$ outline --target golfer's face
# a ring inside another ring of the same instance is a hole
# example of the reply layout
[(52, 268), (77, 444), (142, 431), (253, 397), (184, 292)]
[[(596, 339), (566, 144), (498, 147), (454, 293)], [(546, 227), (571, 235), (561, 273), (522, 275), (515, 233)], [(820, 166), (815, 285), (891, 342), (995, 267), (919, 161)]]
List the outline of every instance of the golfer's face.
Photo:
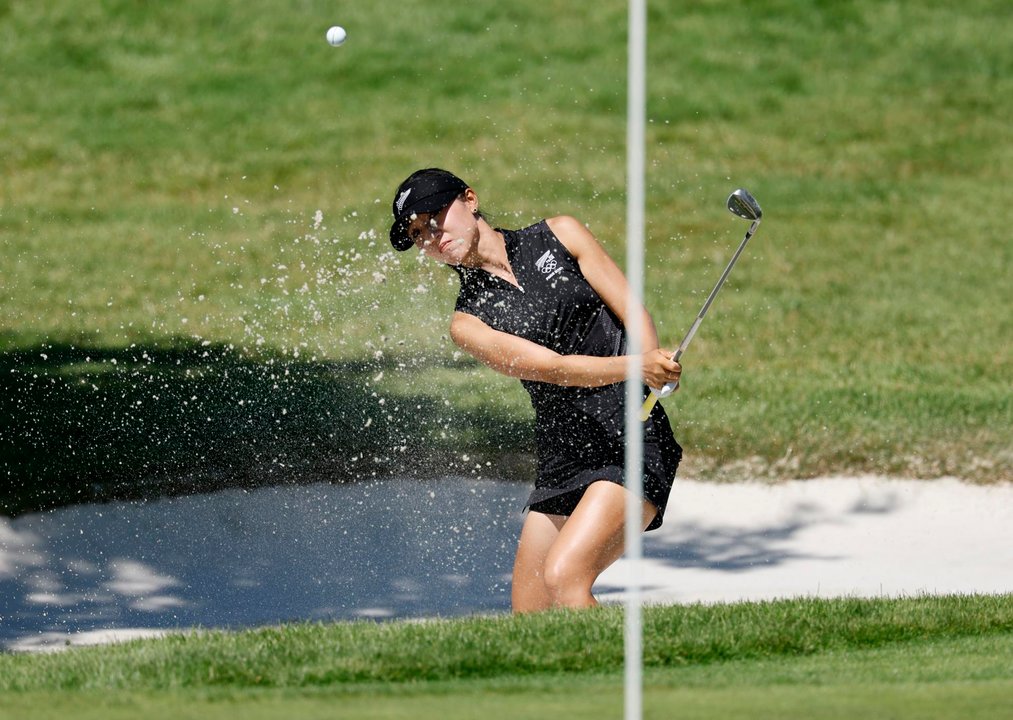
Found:
[(449, 264), (459, 264), (467, 249), (465, 239), (468, 235), (464, 221), (471, 216), (462, 200), (458, 199), (438, 213), (420, 214), (412, 221), (408, 228), (408, 236), (425, 254), (434, 259)]
[(407, 234), (414, 244), (421, 249), (425, 250), (429, 246), (435, 243), (438, 245), (439, 240), (442, 235), (442, 229), (440, 225), (440, 215), (445, 214), (445, 210), (440, 213), (421, 213), (414, 218), (408, 227)]

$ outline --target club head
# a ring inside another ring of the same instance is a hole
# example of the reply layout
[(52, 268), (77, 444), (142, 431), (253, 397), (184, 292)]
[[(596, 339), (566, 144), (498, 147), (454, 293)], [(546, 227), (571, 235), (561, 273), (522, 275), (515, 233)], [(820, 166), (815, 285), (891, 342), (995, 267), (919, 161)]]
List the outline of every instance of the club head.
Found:
[(742, 218), (755, 221), (759, 220), (762, 216), (762, 211), (759, 205), (755, 199), (748, 191), (743, 188), (739, 188), (730, 194), (727, 201), (727, 207), (730, 212)]

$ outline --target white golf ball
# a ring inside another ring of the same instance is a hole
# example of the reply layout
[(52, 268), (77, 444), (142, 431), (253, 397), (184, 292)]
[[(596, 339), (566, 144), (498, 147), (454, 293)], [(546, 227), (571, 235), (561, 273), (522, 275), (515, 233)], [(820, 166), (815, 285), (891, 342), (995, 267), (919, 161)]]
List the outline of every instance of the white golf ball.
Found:
[(332, 46), (336, 47), (341, 45), (346, 41), (347, 34), (344, 28), (340, 26), (334, 26), (329, 28), (326, 34), (327, 42)]

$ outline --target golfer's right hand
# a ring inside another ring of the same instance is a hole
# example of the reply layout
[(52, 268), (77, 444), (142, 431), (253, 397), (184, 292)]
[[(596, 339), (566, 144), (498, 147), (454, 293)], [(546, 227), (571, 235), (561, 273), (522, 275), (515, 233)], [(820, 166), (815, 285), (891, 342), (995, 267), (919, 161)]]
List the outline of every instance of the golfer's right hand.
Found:
[(659, 348), (643, 354), (642, 359), (643, 379), (645, 384), (652, 388), (659, 389), (669, 383), (678, 383), (680, 379), (682, 368), (680, 364), (672, 359), (673, 351)]

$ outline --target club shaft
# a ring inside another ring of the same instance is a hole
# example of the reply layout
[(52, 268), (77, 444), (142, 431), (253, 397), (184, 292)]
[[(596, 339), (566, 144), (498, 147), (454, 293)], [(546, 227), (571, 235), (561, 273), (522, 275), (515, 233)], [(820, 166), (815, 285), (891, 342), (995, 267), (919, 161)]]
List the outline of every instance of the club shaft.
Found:
[(673, 358), (676, 361), (688, 347), (701, 323), (718, 293), (759, 224), (760, 220), (754, 220), (744, 238), (730, 260), (702, 307), (696, 319), (682, 341)]
[[(689, 330), (682, 340), (671, 360), (678, 362), (690, 344), (710, 307), (747, 244), (759, 225), (761, 220), (757, 219), (752, 222), (743, 239), (724, 270), (705, 302)], [(652, 388), (641, 409), (641, 420), (646, 421), (658, 399), (669, 394), (678, 387), (678, 382), (666, 384), (658, 393)]]

